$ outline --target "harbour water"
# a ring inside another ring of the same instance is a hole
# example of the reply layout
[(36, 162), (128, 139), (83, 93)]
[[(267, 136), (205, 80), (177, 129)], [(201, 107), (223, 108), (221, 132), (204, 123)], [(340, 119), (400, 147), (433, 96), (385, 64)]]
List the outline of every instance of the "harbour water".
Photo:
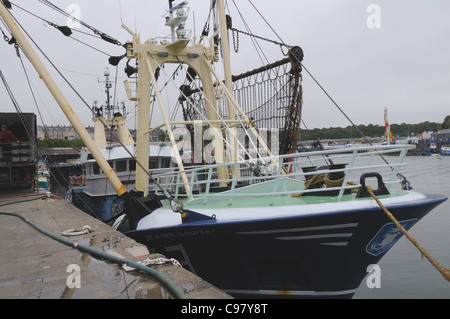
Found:
[[(408, 239), (403, 236), (378, 264), (381, 271), (380, 288), (369, 288), (373, 282), (368, 276), (361, 284), (353, 299), (450, 299), (450, 284), (426, 258), (422, 258), (421, 254), (418, 250)], [(450, 268), (450, 199), (436, 208), (410, 229), (410, 233), (431, 255), (443, 267)], [(411, 156), (406, 158), (407, 166), (401, 168), (400, 172), (406, 177), (415, 191), (427, 194), (439, 193), (450, 197), (450, 156), (439, 158), (434, 158), (430, 156)]]

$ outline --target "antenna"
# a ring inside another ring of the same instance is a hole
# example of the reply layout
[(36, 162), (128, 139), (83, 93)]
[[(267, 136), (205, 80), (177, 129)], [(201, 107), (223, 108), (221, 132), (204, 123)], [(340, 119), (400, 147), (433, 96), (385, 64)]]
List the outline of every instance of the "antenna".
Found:
[(133, 4), (134, 14), (135, 29), (135, 33), (137, 33), (137, 24), (136, 11), (136, 7), (135, 3)]
[(193, 18), (194, 30), (193, 43), (195, 46), (196, 40), (196, 30), (195, 15), (195, 11), (193, 11)]
[(121, 0), (118, 0), (119, 4), (119, 8), (120, 16), (121, 26), (123, 23), (122, 9), (121, 7)]
[[(188, 1), (184, 1), (180, 3), (175, 6), (172, 6), (172, 2), (175, 0), (169, 0), (169, 16), (166, 17), (165, 25), (170, 27), (171, 31), (172, 43), (174, 43), (177, 38), (186, 39), (189, 33), (184, 29), (185, 23), (187, 19), (188, 9), (187, 4), (188, 6)], [(175, 12), (175, 17), (174, 15)]]

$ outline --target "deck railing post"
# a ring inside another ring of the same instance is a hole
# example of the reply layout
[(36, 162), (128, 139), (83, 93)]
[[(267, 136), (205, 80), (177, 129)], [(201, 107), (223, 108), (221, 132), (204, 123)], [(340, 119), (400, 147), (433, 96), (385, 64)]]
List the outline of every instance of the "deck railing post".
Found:
[(344, 173), (345, 173), (343, 182), (338, 196), (338, 200), (340, 200), (344, 194), (346, 188), (343, 188), (346, 186), (349, 179), (349, 175), (350, 175), (354, 166), (355, 162), (358, 152), (358, 150), (355, 150), (352, 152), (352, 156), (350, 160), (349, 165), (345, 170)]

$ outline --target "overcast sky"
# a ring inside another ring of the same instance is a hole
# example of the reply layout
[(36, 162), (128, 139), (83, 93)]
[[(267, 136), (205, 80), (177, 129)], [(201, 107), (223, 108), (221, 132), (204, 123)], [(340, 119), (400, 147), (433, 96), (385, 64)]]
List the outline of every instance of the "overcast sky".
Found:
[[(305, 54), (303, 63), (355, 124), (383, 124), (384, 107), (388, 107), (390, 123), (418, 123), (424, 121), (442, 122), (446, 115), (450, 115), (450, 18), (450, 0), (421, 1), (417, 0), (295, 0), (252, 0), (260, 12), (286, 44), (301, 46)], [(108, 65), (108, 56), (64, 36), (56, 29), (14, 6), (12, 13), (88, 102), (105, 100), (103, 84), (98, 82), (107, 66), (113, 78), (117, 69)], [(68, 11), (73, 4), (80, 8), (81, 20), (114, 37), (123, 43), (131, 38), (121, 27), (121, 20), (131, 28), (139, 31), (142, 39), (168, 35), (170, 29), (164, 26), (164, 18), (169, 2), (165, 0), (78, 0), (50, 0), (59, 7)], [(304, 96), (303, 118), (308, 128), (347, 126), (349, 122), (320, 90), (305, 71), (303, 76)], [(22, 67), (13, 47), (0, 39), (0, 67), (23, 111), (37, 113)], [(24, 61), (35, 92), (39, 108), (46, 125), (69, 124), (63, 114), (29, 63)], [(227, 6), (233, 18), (233, 27), (245, 30), (242, 20), (235, 8), (236, 3), (252, 32), (274, 40), (278, 39), (247, 0), (228, 1)], [(238, 74), (266, 63), (260, 60), (252, 45), (245, 47), (246, 37), (240, 36), (241, 51), (233, 56), (233, 74)], [(68, 23), (65, 17), (36, 0), (13, 0), (16, 4), (51, 22), (61, 25)], [(209, 0), (190, 0), (190, 18), (185, 25), (187, 29), (195, 29), (198, 37), (209, 12)], [(92, 124), (90, 112), (44, 61), (76, 112), (85, 125)], [(123, 48), (74, 31), (73, 36), (112, 56), (124, 54)], [(15, 112), (2, 82), (0, 85), (0, 112)], [(125, 59), (118, 66), (118, 80), (117, 101), (126, 100), (122, 82), (126, 77), (123, 71)], [(272, 62), (283, 58), (279, 46), (263, 44), (266, 55)], [(134, 116), (130, 114), (129, 126), (134, 127)], [(127, 107), (131, 110), (134, 104), (126, 102)], [(1, 22), (2, 31), (7, 31)], [(87, 28), (79, 29), (91, 33)]]

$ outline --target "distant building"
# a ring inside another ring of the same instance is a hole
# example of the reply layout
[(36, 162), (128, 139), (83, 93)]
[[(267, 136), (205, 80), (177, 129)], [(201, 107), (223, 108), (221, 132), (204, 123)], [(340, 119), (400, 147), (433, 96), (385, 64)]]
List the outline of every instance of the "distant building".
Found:
[(40, 155), (41, 159), (45, 161), (49, 166), (55, 166), (67, 164), (76, 162), (80, 156), (81, 148), (43, 148)]
[[(63, 139), (72, 140), (79, 139), (80, 137), (72, 126), (60, 125), (53, 126), (43, 125), (45, 126), (37, 125), (37, 134), (39, 141), (45, 138), (54, 139)], [(89, 126), (85, 128), (93, 139), (94, 136), (94, 127)]]
[(450, 142), (450, 129), (441, 129), (443, 130), (438, 130), (437, 134), (441, 142)]
[(43, 126), (39, 125), (37, 127), (37, 139), (40, 140), (45, 139), (45, 134), (43, 128)]
[(156, 142), (161, 140), (160, 139), (160, 137), (159, 139), (161, 133), (164, 133), (165, 135), (165, 131), (161, 130), (162, 129), (158, 129), (153, 131), (150, 133), (150, 141)]

